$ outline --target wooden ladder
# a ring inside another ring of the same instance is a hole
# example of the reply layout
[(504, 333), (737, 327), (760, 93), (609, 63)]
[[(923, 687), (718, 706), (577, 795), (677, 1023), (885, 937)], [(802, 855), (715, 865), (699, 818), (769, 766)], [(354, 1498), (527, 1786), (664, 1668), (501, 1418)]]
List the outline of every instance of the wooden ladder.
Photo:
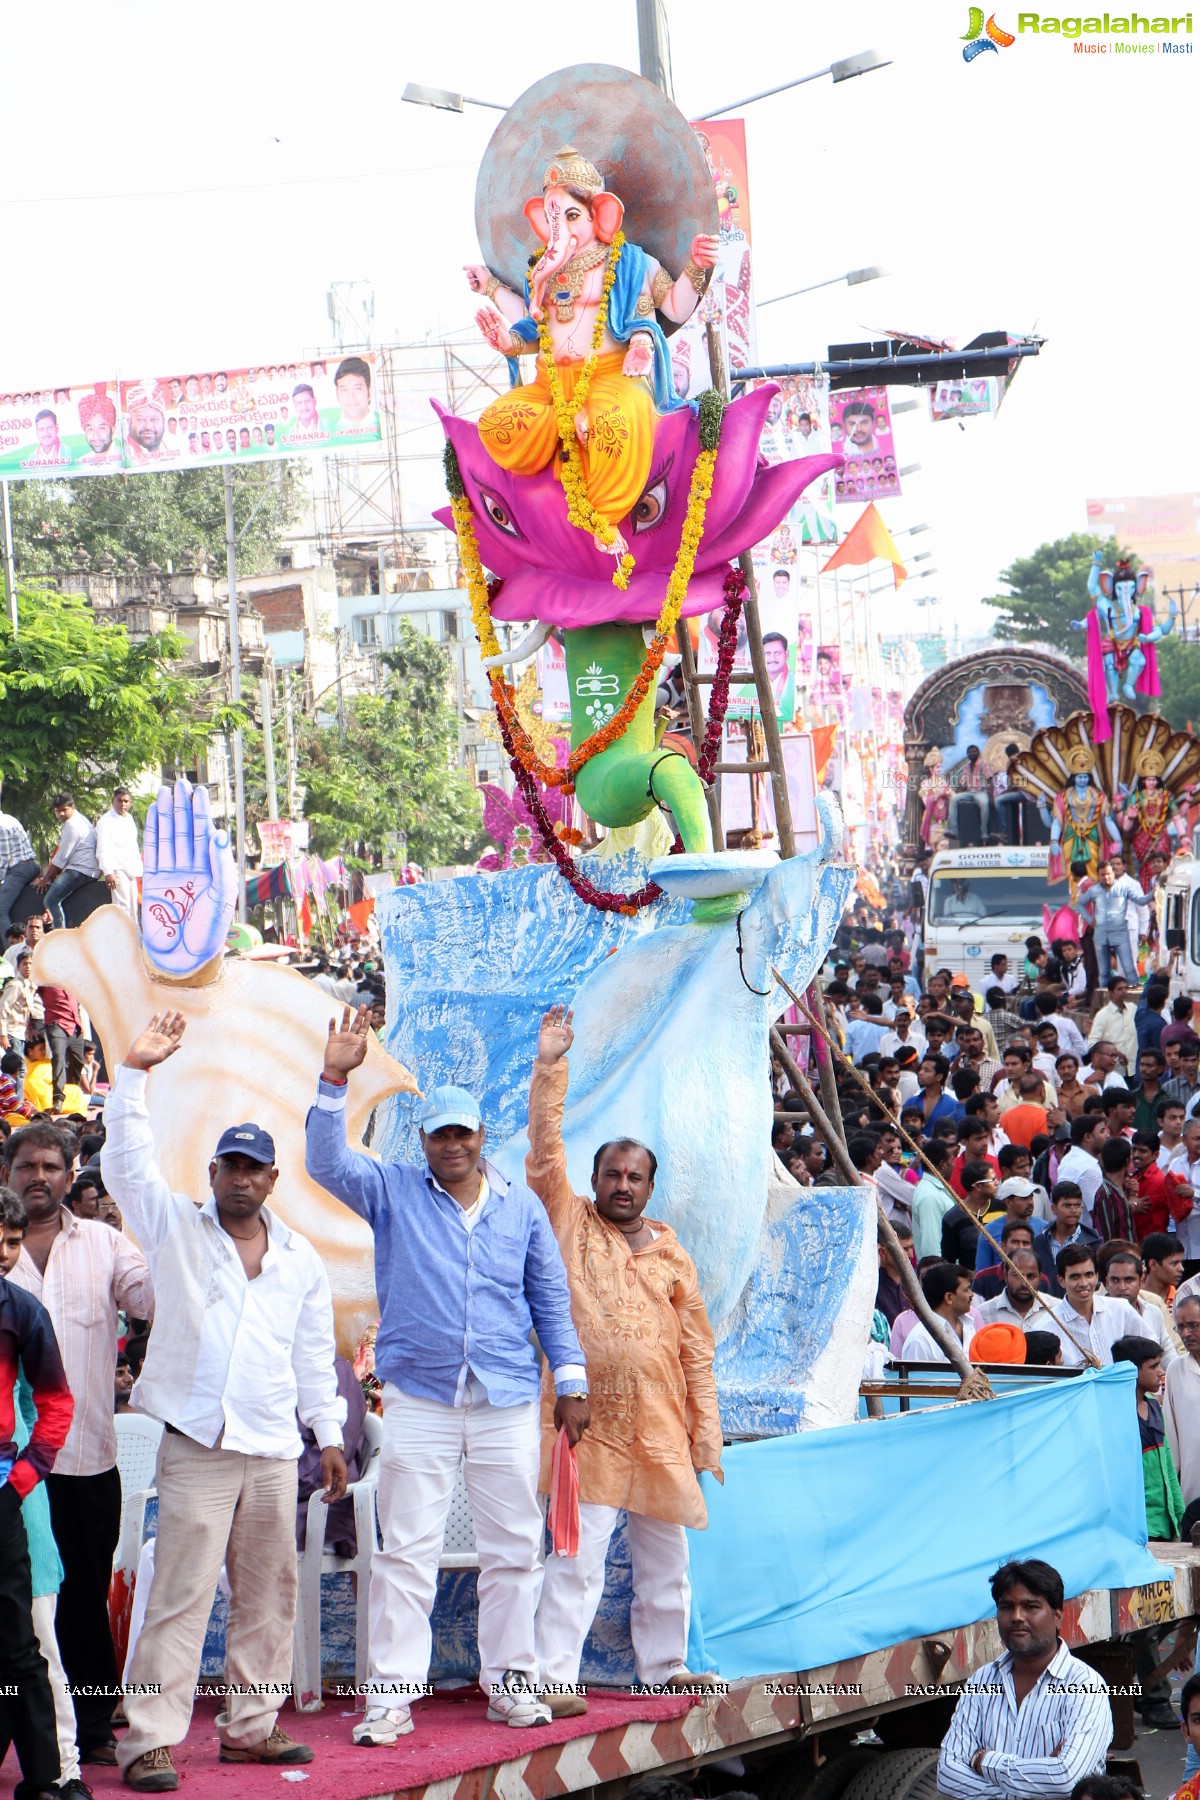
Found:
[[(746, 582), (742, 613), (745, 622), (754, 682), (758, 699), (763, 750), (759, 756), (752, 755), (754, 732), (747, 730), (747, 761), (718, 761), (714, 766), (717, 775), (769, 776), (771, 780), (780, 857), (791, 858), (797, 851), (773, 687), (766, 666), (756, 581), (751, 554), (747, 549), (737, 561)], [(680, 619), (676, 629), (680, 655), (680, 674), (686, 700), (693, 742), (698, 756), (704, 739), (706, 710), (701, 691), (715, 680), (714, 674), (699, 672), (685, 620)], [(729, 387), (722, 345), (711, 319), (705, 327), (712, 385), (728, 401)], [(715, 849), (724, 850), (725, 842), (716, 784), (705, 791)]]

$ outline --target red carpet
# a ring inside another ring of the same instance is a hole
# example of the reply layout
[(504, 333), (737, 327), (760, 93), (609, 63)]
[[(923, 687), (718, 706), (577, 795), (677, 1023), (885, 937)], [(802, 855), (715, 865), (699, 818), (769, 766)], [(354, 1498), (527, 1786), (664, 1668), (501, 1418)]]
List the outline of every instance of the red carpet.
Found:
[[(173, 1753), (181, 1779), (179, 1792), (198, 1800), (250, 1800), (294, 1794), (297, 1800), (370, 1800), (530, 1755), (533, 1751), (642, 1720), (663, 1721), (683, 1717), (696, 1702), (690, 1697), (649, 1697), (592, 1693), (587, 1715), (535, 1730), (516, 1730), (486, 1721), (486, 1702), (474, 1687), (433, 1697), (413, 1707), (415, 1731), (391, 1749), (354, 1748), (349, 1737), (357, 1712), (351, 1700), (328, 1699), (322, 1713), (296, 1715), (288, 1703), (279, 1720), (289, 1735), (314, 1747), (315, 1761), (294, 1770), (219, 1763), (213, 1722), (220, 1703), (214, 1699), (198, 1699), (188, 1737)], [(88, 1765), (81, 1774), (97, 1796), (130, 1796), (117, 1770)], [(10, 1796), (19, 1775), (12, 1752), (0, 1769), (0, 1795)], [(307, 1780), (286, 1779), (301, 1773)]]

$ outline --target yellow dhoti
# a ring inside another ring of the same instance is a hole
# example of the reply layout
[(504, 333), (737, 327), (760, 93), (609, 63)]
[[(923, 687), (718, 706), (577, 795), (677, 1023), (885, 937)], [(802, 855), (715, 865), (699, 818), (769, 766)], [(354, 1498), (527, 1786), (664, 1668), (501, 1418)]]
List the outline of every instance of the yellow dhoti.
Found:
[[(644, 381), (621, 374), (625, 350), (600, 355), (584, 408), (589, 422), (588, 445), (578, 450), (589, 497), (597, 513), (613, 526), (628, 515), (642, 494), (650, 471), (657, 414), (654, 401)], [(542, 357), (538, 357), (536, 379), (488, 405), (478, 425), (481, 442), (496, 463), (509, 472), (525, 475), (537, 473), (553, 463), (557, 473), (559, 438), (553, 397)], [(584, 363), (570, 362), (556, 365), (563, 393), (574, 414), (573, 397)]]

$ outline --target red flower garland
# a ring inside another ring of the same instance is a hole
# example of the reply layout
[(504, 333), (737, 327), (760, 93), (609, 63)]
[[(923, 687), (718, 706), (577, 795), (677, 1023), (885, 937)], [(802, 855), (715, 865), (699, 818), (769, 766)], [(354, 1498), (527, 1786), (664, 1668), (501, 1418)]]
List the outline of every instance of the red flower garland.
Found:
[(730, 676), (736, 652), (738, 623), (747, 588), (746, 576), (740, 568), (731, 566), (726, 575), (724, 585), (725, 605), (718, 641), (718, 660), (715, 678), (711, 685), (705, 737), (698, 758), (698, 773), (706, 788), (712, 785), (730, 694)]
[[(506, 713), (497, 709), (499, 730), (517, 785), (536, 824), (544, 846), (580, 899), (598, 910), (633, 915), (662, 896), (663, 889), (652, 880), (633, 893), (623, 894), (600, 889), (582, 873), (557, 833), (545, 809), (537, 781), (517, 756)], [(724, 581), (725, 605), (718, 641), (718, 666), (711, 688), (704, 742), (698, 758), (698, 771), (705, 786), (711, 785), (729, 699), (730, 675), (736, 651), (738, 621), (746, 593), (746, 577), (740, 568), (729, 568)], [(671, 854), (681, 853), (684, 847), (677, 835)]]

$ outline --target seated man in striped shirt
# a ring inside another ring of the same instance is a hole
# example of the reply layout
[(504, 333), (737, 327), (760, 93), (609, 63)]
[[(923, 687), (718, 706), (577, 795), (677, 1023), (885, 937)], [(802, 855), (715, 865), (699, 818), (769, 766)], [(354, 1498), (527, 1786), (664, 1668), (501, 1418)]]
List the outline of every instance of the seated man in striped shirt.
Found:
[(1113, 1729), (1106, 1685), (1100, 1675), (1070, 1654), (1059, 1635), (1064, 1603), (1063, 1583), (1058, 1571), (1040, 1559), (1006, 1562), (990, 1580), (1004, 1654), (978, 1671), (964, 1686), (938, 1759), (938, 1790), (948, 1800), (1006, 1800), (1035, 1795), (1041, 1800), (1066, 1800), (1081, 1777), (1103, 1771)]

